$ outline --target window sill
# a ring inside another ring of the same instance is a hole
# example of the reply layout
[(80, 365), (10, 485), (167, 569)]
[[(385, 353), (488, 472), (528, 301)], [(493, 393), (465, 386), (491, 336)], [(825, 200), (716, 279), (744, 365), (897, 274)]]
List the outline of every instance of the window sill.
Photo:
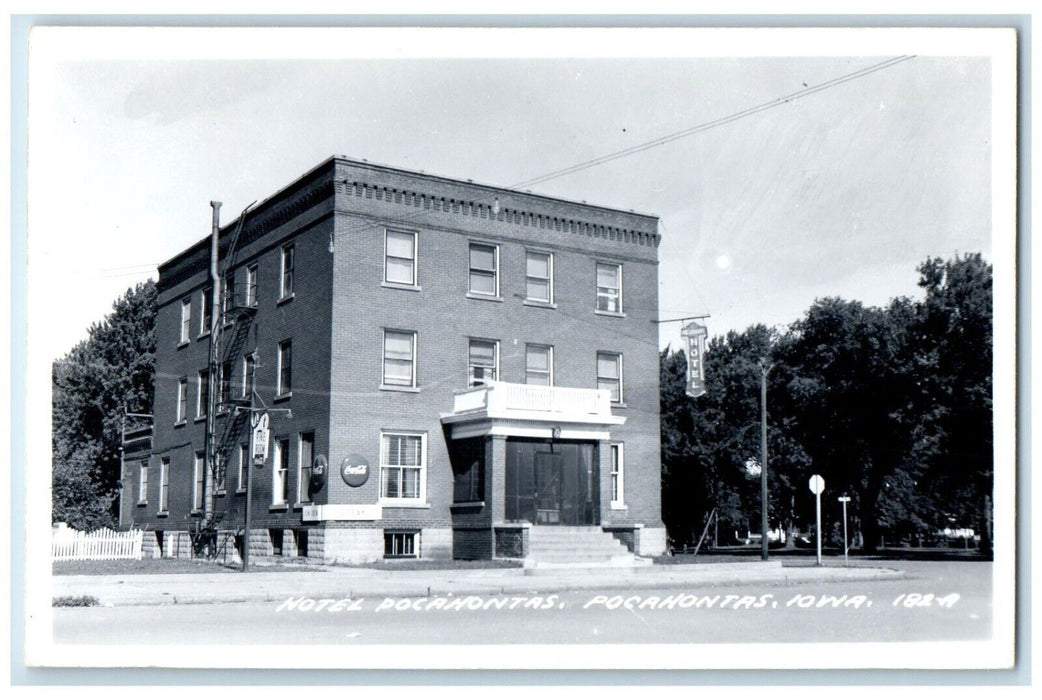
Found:
[(471, 292), (467, 292), (465, 296), (470, 299), (502, 303), (504, 301), (502, 297), (497, 295), (490, 295)]
[(202, 517), (203, 515), (203, 510), (200, 508), (194, 508), (190, 511), (189, 515), (192, 517)]
[(626, 409), (628, 406), (626, 403), (622, 402), (611, 402), (611, 407), (614, 408)]
[(305, 507), (314, 505), (313, 501), (303, 501), (301, 502), (297, 502), (293, 504), (293, 510), (301, 510)]
[(165, 518), (169, 517), (169, 512), (167, 511), (159, 511), (156, 513), (156, 517)]
[(237, 488), (235, 492), (236, 495), (245, 495), (246, 493), (246, 489), (244, 488)]
[(197, 340), (201, 340), (205, 339), (209, 337), (211, 333), (209, 330), (208, 330), (201, 333), (197, 336)]
[(220, 497), (222, 497), (226, 496), (226, 490), (224, 489), (220, 489), (215, 492), (215, 496)]
[(378, 499), (378, 505), (385, 508), (427, 509), (431, 508), (430, 503), (418, 501), (402, 501), (390, 499)]
[(269, 508), (269, 512), (284, 512), (288, 511), (288, 504), (284, 503), (279, 504), (272, 504)]
[(484, 508), (486, 504), (484, 500), (477, 501), (471, 501), (455, 502), (451, 504), (450, 508)]
[(193, 420), (194, 423), (198, 423), (206, 420), (206, 415), (197, 415)]
[(628, 506), (623, 503), (611, 503), (610, 510), (617, 511), (623, 511), (628, 510)]
[(553, 302), (549, 302), (537, 300), (525, 299), (523, 301), (523, 305), (526, 306), (538, 308), (557, 309), (557, 304)]
[(598, 310), (595, 309), (594, 312), (597, 315), (610, 317), (621, 318), (627, 318), (626, 314), (623, 312), (617, 312)]
[(389, 289), (418, 292), (422, 291), (422, 288), (418, 285), (386, 281), (382, 281), (381, 287)]
[(190, 339), (185, 339), (187, 340), (181, 340), (178, 344), (176, 349), (180, 349), (186, 347), (190, 344)]
[(187, 423), (186, 419), (182, 419), (176, 422), (175, 421), (174, 427), (177, 428), (184, 427)]
[(284, 401), (290, 399), (293, 395), (292, 391), (291, 391), (276, 395), (273, 399), (273, 402), (279, 402)]
[(420, 389), (417, 387), (411, 387), (392, 385), (381, 384), (378, 388), (382, 391), (412, 393), (419, 393)]
[(277, 300), (276, 305), (280, 306), (287, 303), (295, 298), (295, 294), (296, 293), (292, 292), (283, 296)]
[(147, 501), (139, 501), (137, 504), (138, 507), (142, 507), (147, 506)]

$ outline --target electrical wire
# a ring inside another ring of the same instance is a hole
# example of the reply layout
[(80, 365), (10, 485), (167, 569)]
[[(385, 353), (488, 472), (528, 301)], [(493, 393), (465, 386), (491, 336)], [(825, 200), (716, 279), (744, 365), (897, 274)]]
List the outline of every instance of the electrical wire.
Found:
[[(561, 177), (632, 155), (728, 124), (765, 111), (832, 88), (894, 66), (914, 58), (914, 55), (904, 55), (885, 60), (879, 63), (797, 91), (711, 121), (706, 122), (623, 149), (510, 185), (506, 189), (520, 189)], [(348, 235), (372, 228), (380, 218), (371, 217), (375, 221), (368, 221), (342, 231), (336, 231), (334, 235)], [(427, 214), (423, 210), (397, 220), (401, 222), (412, 221)], [(481, 205), (492, 204), (495, 198), (474, 200)], [(129, 269), (133, 265), (125, 268), (108, 268), (108, 270)]]

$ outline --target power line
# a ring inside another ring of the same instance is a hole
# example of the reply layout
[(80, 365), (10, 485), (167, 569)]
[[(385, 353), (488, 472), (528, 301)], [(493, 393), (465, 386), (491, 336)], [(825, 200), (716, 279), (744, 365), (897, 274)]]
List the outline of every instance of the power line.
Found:
[(911, 54), (890, 59), (858, 71), (795, 92), (715, 120), (707, 122), (640, 144), (546, 174), (517, 184), (514, 188), (530, 186), (599, 165), (669, 143), (673, 141), (737, 121), (744, 118), (865, 76), (914, 58)]
[[(894, 66), (914, 58), (914, 55), (905, 55), (888, 59), (881, 62), (774, 99), (723, 117), (706, 122), (639, 144), (570, 166), (527, 180), (516, 183), (505, 188), (514, 190), (521, 189), (642, 152), (646, 150), (719, 127), (759, 113), (832, 88)], [(336, 234), (350, 234), (363, 231), (376, 225), (372, 222), (366, 222)], [(401, 218), (398, 221), (410, 221), (426, 215), (426, 211), (422, 210)], [(493, 200), (486, 199), (474, 200), (480, 204), (490, 204), (497, 198), (493, 196)]]
[[(912, 59), (915, 55), (905, 55), (888, 59), (879, 63), (797, 91), (711, 121), (706, 122), (617, 151), (544, 174), (509, 186), (505, 189), (520, 189), (544, 182), (632, 155), (736, 121), (869, 75)], [(376, 226), (375, 221), (361, 223), (342, 231), (336, 231), (334, 235), (349, 235)], [(397, 219), (402, 222), (412, 221), (426, 215), (426, 211), (422, 210)], [(475, 200), (479, 205), (492, 204), (496, 197)], [(134, 265), (124, 268), (107, 268), (107, 270), (130, 269)]]

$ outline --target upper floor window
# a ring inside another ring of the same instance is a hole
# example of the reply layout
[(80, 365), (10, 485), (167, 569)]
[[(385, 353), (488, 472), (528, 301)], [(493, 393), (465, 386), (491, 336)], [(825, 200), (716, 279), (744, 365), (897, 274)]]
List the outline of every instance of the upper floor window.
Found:
[(425, 497), (426, 442), (426, 434), (390, 433), (381, 433), (381, 499), (424, 501)]
[(552, 303), (553, 299), (553, 254), (527, 251), (526, 256), (526, 298), (532, 301)]
[(188, 342), (190, 338), (191, 316), (191, 298), (189, 297), (182, 300), (181, 311), (180, 343)]
[(622, 402), (622, 356), (616, 353), (604, 352), (597, 352), (597, 381), (598, 389), (611, 391), (611, 402), (618, 403)]
[(232, 362), (227, 361), (221, 363), (218, 368), (217, 399), (218, 410), (228, 410), (231, 396)]
[(485, 340), (471, 339), (469, 343), (468, 354), (468, 385), (473, 386), (488, 381), (496, 381), (498, 374), (498, 342)]
[(293, 244), (289, 244), (282, 248), (281, 263), (280, 294), (280, 298), (288, 297), (294, 293), (294, 268), (295, 248)]
[(417, 284), (416, 265), (416, 233), (399, 231), (387, 230), (385, 236), (385, 260), (384, 281), (389, 283), (409, 285), (413, 286)]
[(243, 365), (243, 374), (242, 395), (243, 399), (252, 400), (255, 383), (256, 356), (253, 352), (244, 356)]
[(247, 307), (253, 307), (257, 305), (257, 297), (258, 265), (255, 263), (250, 265), (246, 268), (244, 305)]
[(471, 243), (469, 250), (469, 289), (470, 293), (492, 296), (498, 296), (499, 289), (498, 280), (498, 246), (475, 243)]
[(200, 418), (207, 415), (209, 399), (209, 374), (207, 370), (200, 370), (197, 376), (197, 404), (196, 417)]
[(383, 368), (383, 384), (388, 386), (409, 387), (416, 387), (415, 358), (416, 332), (407, 331), (384, 330)]
[(292, 391), (292, 386), (291, 382), (292, 376), (291, 372), (292, 360), (292, 345), (291, 340), (285, 340), (280, 343), (278, 347), (278, 380), (276, 390), (276, 396), (288, 394)]
[(185, 421), (187, 416), (188, 379), (186, 376), (179, 379), (178, 386), (176, 420), (179, 423)]
[(230, 271), (228, 275), (221, 279), (220, 285), (222, 292), (221, 304), (222, 312), (226, 314), (232, 311), (236, 307), (235, 273)]
[(596, 310), (611, 313), (622, 313), (622, 268), (620, 264), (599, 262), (596, 266), (597, 282), (597, 297)]
[(553, 347), (544, 345), (527, 344), (526, 349), (526, 360), (525, 383), (529, 384), (549, 386), (553, 386)]
[(201, 313), (199, 335), (207, 335), (211, 330), (212, 325), (213, 305), (213, 291), (212, 286), (208, 286), (202, 291), (201, 298)]

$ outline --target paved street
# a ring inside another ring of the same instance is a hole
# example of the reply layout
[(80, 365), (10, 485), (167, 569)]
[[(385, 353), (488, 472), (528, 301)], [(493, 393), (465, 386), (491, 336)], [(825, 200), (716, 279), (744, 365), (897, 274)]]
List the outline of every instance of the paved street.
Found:
[(469, 595), (393, 596), (374, 595), (347, 599), (313, 599), (300, 597), (280, 602), (54, 609), (54, 638), (57, 643), (110, 644), (443, 644), (789, 642), (873, 642), (987, 639), (991, 629), (991, 564), (983, 562), (900, 562), (872, 562), (907, 571), (906, 579), (729, 585), (690, 585), (677, 588), (644, 588), (637, 583), (615, 589), (558, 592)]

